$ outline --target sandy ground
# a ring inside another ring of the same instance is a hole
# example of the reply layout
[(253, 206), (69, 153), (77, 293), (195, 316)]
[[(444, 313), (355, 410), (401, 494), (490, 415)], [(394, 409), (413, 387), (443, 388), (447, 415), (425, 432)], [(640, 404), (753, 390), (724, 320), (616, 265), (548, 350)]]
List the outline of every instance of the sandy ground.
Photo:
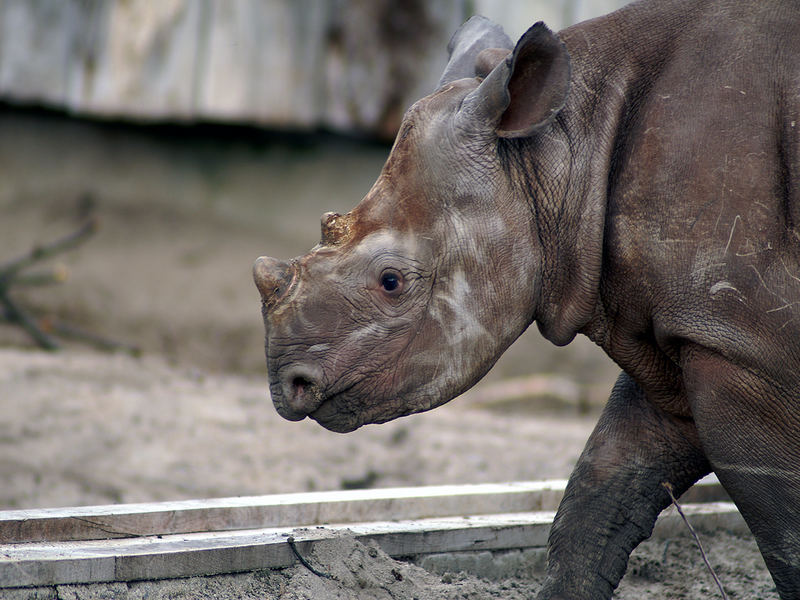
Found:
[(158, 356), (138, 358), (73, 351), (58, 354), (0, 349), (0, 390), (0, 412), (7, 416), (0, 424), (0, 507), (36, 507), (150, 501), (338, 489), (350, 487), (383, 487), (561, 478), (567, 477), (592, 427), (594, 417), (543, 415), (519, 419), (519, 412), (501, 413), (458, 400), (437, 410), (343, 435), (329, 432), (309, 420), (294, 424), (279, 417), (270, 404), (263, 378), (236, 375), (206, 374), (195, 368), (168, 367)]
[[(37, 317), (56, 318), (140, 348), (141, 356), (99, 353), (84, 343), (66, 341), (62, 352), (37, 351), (21, 330), (0, 324), (0, 509), (166, 500), (350, 488), (562, 478), (568, 475), (596, 419), (596, 413), (617, 371), (587, 340), (557, 350), (539, 338), (534, 328), (519, 340), (475, 392), (434, 411), (344, 435), (329, 433), (312, 422), (290, 423), (279, 418), (270, 405), (264, 376), (262, 333), (257, 295), (250, 279), (251, 261), (262, 252), (288, 258), (315, 244), (323, 210), (347, 210), (365, 193), (386, 149), (331, 142), (298, 147), (262, 140), (201, 137), (186, 140), (164, 133), (0, 113), (0, 263), (74, 228), (87, 204), (79, 199), (89, 191), (102, 228), (85, 245), (42, 266), (62, 263), (71, 273), (64, 285), (11, 291)], [(523, 569), (495, 582), (457, 573), (431, 574), (409, 563), (395, 561), (346, 537), (310, 557), (336, 579), (320, 579), (301, 567), (279, 571), (174, 581), (0, 592), (0, 598), (370, 598), (529, 598), (539, 586), (538, 574)], [(617, 598), (709, 598), (717, 594), (696, 549), (687, 539), (645, 546), (636, 552)], [(731, 598), (775, 598), (772, 584), (752, 541), (717, 532), (704, 536), (707, 547)], [(491, 394), (509, 378), (533, 373), (524, 397), (492, 399)]]

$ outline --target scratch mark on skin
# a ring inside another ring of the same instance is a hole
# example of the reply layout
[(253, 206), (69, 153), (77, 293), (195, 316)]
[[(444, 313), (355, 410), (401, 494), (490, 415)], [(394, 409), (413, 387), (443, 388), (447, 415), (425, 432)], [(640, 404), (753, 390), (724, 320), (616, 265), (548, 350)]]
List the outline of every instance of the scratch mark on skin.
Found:
[(764, 248), (758, 249), (751, 252), (745, 253), (741, 253), (737, 252), (735, 255), (738, 257), (749, 257), (754, 256), (760, 254), (764, 252), (770, 251), (773, 249), (771, 243), (768, 242)]
[[(768, 206), (762, 202), (758, 201), (755, 201), (753, 205), (758, 206), (762, 208), (766, 211), (770, 211), (771, 210), (769, 206)], [(758, 154), (762, 154), (764, 153), (760, 153)]]
[[(731, 86), (725, 85), (727, 86), (723, 86), (723, 89), (734, 90), (735, 90), (735, 88)], [(742, 90), (738, 90), (738, 92), (742, 95), (746, 95), (746, 92)]]
[(782, 306), (768, 310), (765, 312), (770, 313), (777, 312), (794, 306), (800, 304), (800, 302), (796, 301), (794, 302), (788, 303)]
[(729, 236), (723, 255), (724, 257), (728, 253), (733, 236), (737, 224), (741, 219), (740, 215), (737, 214), (734, 220)]
[(715, 235), (716, 233), (725, 208), (725, 188), (727, 177), (728, 167), (728, 155), (726, 154), (724, 158), (722, 169), (722, 181), (720, 187), (720, 201), (721, 203), (720, 212), (715, 223), (714, 230)]
[[(769, 288), (761, 275), (754, 265), (749, 265), (756, 274), (761, 284), (767, 292), (774, 296), (784, 303), (782, 306), (765, 311), (766, 314), (780, 311), (794, 306), (800, 304), (800, 301), (790, 301), (783, 297), (779, 294), (769, 289)], [(793, 316), (777, 329), (779, 331), (785, 328), (797, 319)], [(792, 275), (787, 271), (788, 274), (795, 279), (798, 279)]]
[(786, 304), (787, 300), (783, 298), (771, 290), (769, 288), (763, 278), (761, 274), (755, 266), (751, 264), (749, 266), (755, 273), (761, 285), (766, 291), (772, 295), (777, 297)]
[(727, 281), (719, 281), (710, 288), (710, 294), (714, 295), (719, 292), (725, 290), (730, 290), (734, 291), (738, 293), (740, 291), (732, 285)]
[(713, 297), (719, 293), (725, 291), (729, 291), (734, 292), (737, 296), (737, 300), (743, 304), (747, 304), (747, 303), (742, 293), (728, 281), (722, 281), (718, 282), (711, 287), (709, 291), (709, 295)]
[(789, 277), (799, 283), (800, 283), (800, 277), (793, 275), (789, 270), (783, 258), (783, 257), (780, 258), (781, 262), (784, 268), (784, 269)]

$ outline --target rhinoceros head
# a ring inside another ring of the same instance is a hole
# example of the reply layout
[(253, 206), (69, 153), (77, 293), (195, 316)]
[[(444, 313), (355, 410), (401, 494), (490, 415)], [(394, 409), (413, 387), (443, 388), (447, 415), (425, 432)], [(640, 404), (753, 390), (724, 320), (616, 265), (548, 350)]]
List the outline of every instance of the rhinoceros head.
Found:
[[(524, 199), (516, 198), (497, 153), (498, 137), (528, 136), (537, 129), (546, 127), (564, 100), (569, 76), (569, 60), (559, 39), (542, 25), (533, 26), (510, 55), (512, 45), (498, 27), (483, 19), (472, 19), (452, 38), (451, 60), (438, 90), (409, 108), (388, 159), (373, 188), (350, 213), (323, 215), (321, 242), (307, 254), (286, 262), (261, 256), (254, 265), (254, 279), (261, 294), (271, 395), (279, 415), (293, 421), (309, 416), (328, 429), (341, 432), (439, 406), (474, 384), (532, 321), (536, 309), (539, 274), (530, 208)], [(525, 92), (525, 103), (514, 100), (533, 86), (541, 93)]]

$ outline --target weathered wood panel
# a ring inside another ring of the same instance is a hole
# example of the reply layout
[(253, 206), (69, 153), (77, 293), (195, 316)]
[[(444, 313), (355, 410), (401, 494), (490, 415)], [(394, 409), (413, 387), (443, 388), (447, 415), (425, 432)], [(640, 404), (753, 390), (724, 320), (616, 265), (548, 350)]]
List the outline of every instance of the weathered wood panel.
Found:
[(270, 527), (317, 525), (327, 523), (347, 523), (396, 519), (412, 519), (555, 509), (563, 494), (565, 481), (521, 482), (499, 484), (458, 485), (303, 493), (277, 495), (73, 508), (0, 511), (0, 543), (104, 539), (208, 531), (221, 531)]
[[(270, 527), (318, 525), (328, 523), (348, 523), (397, 519), (412, 519), (551, 510), (556, 509), (563, 495), (566, 481), (557, 480), (500, 484), (454, 485), (286, 494), (278, 495), (71, 508), (0, 511), (0, 543), (49, 542), (136, 537), (205, 531), (222, 531)], [(683, 498), (683, 502), (706, 502), (728, 498), (714, 477), (698, 482)]]
[[(228, 573), (289, 566), (296, 560), (287, 541), (291, 534), (301, 554), (311, 553), (313, 544), (349, 532), (362, 542), (373, 541), (392, 557), (434, 553), (538, 547), (545, 546), (554, 513), (547, 511), (401, 521), (340, 524), (308, 529), (274, 528), (227, 532), (209, 532), (122, 539), (0, 545), (0, 588), (150, 579), (159, 579)], [(706, 505), (684, 505), (683, 510), (695, 527), (707, 529), (723, 528), (729, 531), (747, 533), (746, 525), (732, 503), (714, 503)], [(686, 527), (677, 513), (668, 509), (659, 519), (653, 537), (660, 538), (686, 534)]]
[(327, 128), (365, 131), (391, 138), (406, 107), (433, 89), (446, 60), (446, 43), (456, 27), (474, 12), (485, 14), (504, 25), (514, 39), (537, 20), (545, 20), (553, 29), (618, 8), (625, 0), (439, 0), (435, 2), (395, 2), (391, 0), (201, 0), (119, 1), (35, 0), (4, 0), (0, 5), (0, 99), (26, 104), (43, 104), (85, 114), (128, 119), (244, 122), (283, 128)]

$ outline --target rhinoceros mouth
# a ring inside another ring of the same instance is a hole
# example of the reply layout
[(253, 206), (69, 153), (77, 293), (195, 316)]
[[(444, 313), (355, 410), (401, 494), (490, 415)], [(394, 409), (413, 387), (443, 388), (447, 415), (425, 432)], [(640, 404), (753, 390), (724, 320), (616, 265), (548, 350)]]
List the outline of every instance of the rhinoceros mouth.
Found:
[(319, 406), (324, 401), (316, 386), (300, 378), (293, 378), (290, 389), (285, 389), (280, 383), (270, 384), (270, 393), (274, 407), (280, 416), (290, 421), (299, 421), (305, 418)]
[(347, 410), (348, 403), (344, 392), (327, 395), (319, 385), (301, 376), (296, 375), (289, 379), (290, 385), (285, 388), (282, 384), (271, 385), (271, 394), (274, 407), (281, 417), (290, 421), (300, 421), (308, 417), (312, 419), (325, 428), (334, 432), (345, 433), (355, 430), (362, 425), (351, 410)]
[(337, 394), (324, 399), (317, 409), (307, 415), (324, 428), (337, 433), (348, 433), (357, 429), (363, 424), (352, 411), (343, 410), (343, 404), (346, 405), (341, 395)]

